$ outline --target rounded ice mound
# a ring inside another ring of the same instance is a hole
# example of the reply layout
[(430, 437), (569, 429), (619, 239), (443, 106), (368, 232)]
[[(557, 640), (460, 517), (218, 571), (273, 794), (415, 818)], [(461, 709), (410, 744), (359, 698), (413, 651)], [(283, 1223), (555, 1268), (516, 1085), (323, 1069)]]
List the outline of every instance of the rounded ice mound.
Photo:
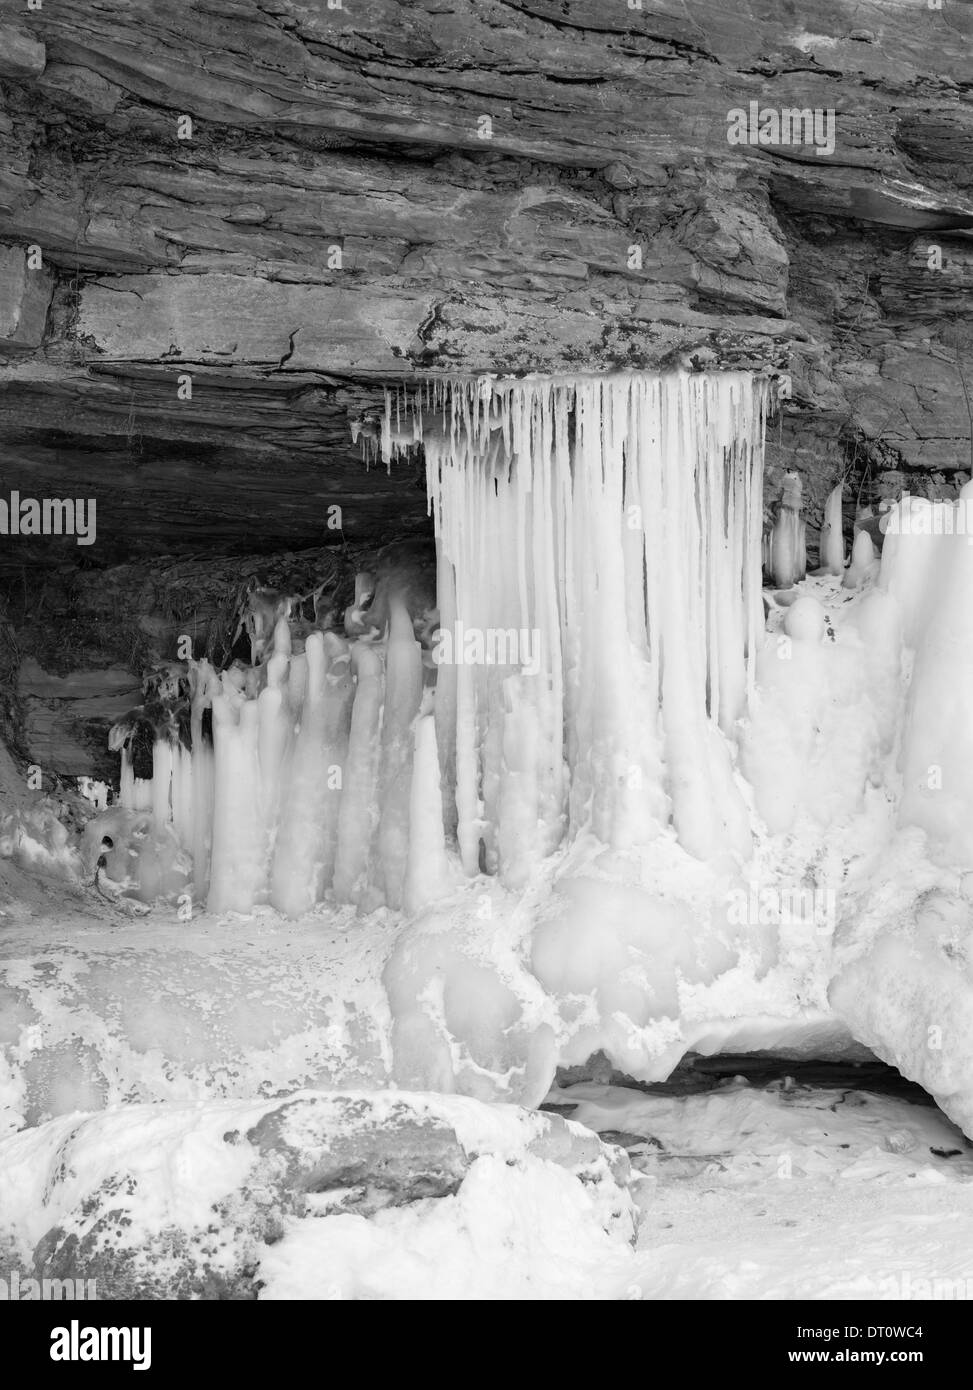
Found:
[(579, 871), (560, 878), (534, 929), (529, 967), (556, 1003), (559, 1017), (559, 1060), (575, 1066), (601, 1050), (624, 1073), (648, 1081), (664, 1080), (697, 1037), (720, 1033), (726, 1026), (717, 983), (736, 971), (756, 982), (776, 963), (776, 933), (755, 923), (736, 924), (729, 909), (732, 898), (724, 889), (731, 879), (711, 879), (701, 870), (682, 896), (666, 896), (636, 879), (633, 868), (604, 852)]
[(502, 938), (510, 923), (504, 921), (502, 899), (496, 894), (498, 921), (494, 922), (495, 941), (491, 943), (476, 912), (488, 905), (492, 919), (494, 899), (483, 895), (470, 920), (453, 903), (449, 909), (429, 909), (400, 935), (386, 965), (383, 978), (391, 1010), (392, 1075), (398, 1085), (466, 1094), (488, 1101), (502, 1097), (526, 1105), (539, 1105), (553, 1080), (557, 1058), (554, 1032), (546, 1016), (551, 1010), (543, 992)]
[(104, 857), (104, 870), (108, 878), (126, 895), (148, 904), (161, 899), (173, 901), (191, 888), (192, 868), (190, 856), (182, 849), (173, 828), (168, 825), (158, 827), (151, 812), (114, 807), (90, 819), (85, 827), (81, 847), (81, 855), (88, 873), (92, 875), (100, 859)]
[(783, 622), (785, 633), (796, 641), (818, 642), (823, 639), (826, 625), (826, 613), (820, 602), (814, 598), (806, 595), (800, 597), (787, 609)]

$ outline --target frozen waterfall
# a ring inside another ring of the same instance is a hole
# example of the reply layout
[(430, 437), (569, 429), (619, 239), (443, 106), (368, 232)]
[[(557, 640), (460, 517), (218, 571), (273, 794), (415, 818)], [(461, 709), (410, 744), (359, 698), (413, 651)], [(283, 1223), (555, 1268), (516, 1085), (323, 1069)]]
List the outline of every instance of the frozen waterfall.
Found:
[[(123, 746), (121, 806), (137, 813), (157, 856), (189, 855), (196, 898), (216, 912), (267, 903), (297, 917), (324, 899), (414, 911), (483, 871), (516, 890), (528, 883), (534, 864), (585, 829), (616, 850), (645, 844), (671, 824), (684, 848), (701, 860), (746, 859), (752, 846), (748, 814), (733, 776), (731, 743), (753, 687), (758, 636), (763, 630), (760, 560), (763, 446), (768, 380), (746, 372), (449, 381), (387, 397), (382, 442), (386, 458), (422, 444), (439, 561), (432, 647), (425, 655), (404, 597), (392, 593), (384, 628), (362, 635), (359, 606), (343, 631), (313, 630), (295, 644), (286, 604), (255, 648), (258, 665), (219, 672), (192, 662), (191, 752), (175, 721), (156, 733), (152, 781), (135, 778), (129, 749)], [(212, 710), (212, 750), (201, 729), (205, 709)]]

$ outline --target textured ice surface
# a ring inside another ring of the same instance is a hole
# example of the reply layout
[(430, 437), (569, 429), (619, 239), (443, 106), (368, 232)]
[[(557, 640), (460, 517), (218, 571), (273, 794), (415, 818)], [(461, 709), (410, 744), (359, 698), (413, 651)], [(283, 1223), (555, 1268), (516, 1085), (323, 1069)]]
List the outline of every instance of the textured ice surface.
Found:
[(109, 1106), (125, 1101), (280, 1094), (304, 1085), (383, 1085), (388, 1074), (388, 1003), (379, 978), (384, 951), (381, 931), (349, 932), (348, 913), (309, 925), (290, 925), (269, 911), (244, 921), (238, 918), (181, 923), (173, 916), (110, 925), (73, 920), (63, 927), (0, 931), (0, 1131), (57, 1115)]

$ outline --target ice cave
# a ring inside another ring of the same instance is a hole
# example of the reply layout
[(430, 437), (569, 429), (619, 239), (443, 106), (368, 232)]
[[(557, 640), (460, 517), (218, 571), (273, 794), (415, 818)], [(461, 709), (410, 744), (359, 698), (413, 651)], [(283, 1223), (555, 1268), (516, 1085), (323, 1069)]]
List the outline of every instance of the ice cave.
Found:
[[(740, 2), (569, 6), (458, 4), (262, 6), (243, 0), (162, 15), (136, 0), (118, 17), (68, 0), (0, 21), (0, 1282), (96, 1281), (103, 1300), (973, 1298), (973, 832), (973, 251), (973, 116), (962, 81), (973, 17), (947, 0), (955, 27), (924, 41), (905, 5), (845, 1), (802, 21)], [(838, 110), (834, 147), (725, 135), (753, 98), (788, 115)], [(848, 1249), (833, 1249), (837, 1202)]]

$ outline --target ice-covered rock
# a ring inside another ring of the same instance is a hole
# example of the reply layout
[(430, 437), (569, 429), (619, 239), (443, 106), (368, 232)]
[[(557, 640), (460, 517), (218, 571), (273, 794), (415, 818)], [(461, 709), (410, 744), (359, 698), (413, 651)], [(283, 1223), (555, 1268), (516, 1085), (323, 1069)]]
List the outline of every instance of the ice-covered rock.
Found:
[[(256, 1298), (267, 1287), (272, 1296), (325, 1297), (354, 1297), (361, 1276), (346, 1246), (350, 1229), (360, 1243), (379, 1240), (404, 1260), (429, 1231), (437, 1244), (464, 1242), (472, 1219), (485, 1227), (501, 1221), (506, 1268), (493, 1270), (495, 1279), (532, 1280), (540, 1267), (555, 1265), (555, 1248), (575, 1239), (621, 1261), (635, 1235), (636, 1209), (630, 1194), (628, 1158), (583, 1128), (559, 1117), (462, 1098), (403, 1092), (301, 1093), (282, 1100), (129, 1106), (97, 1117), (60, 1119), (0, 1142), (0, 1243), (7, 1240), (37, 1279), (80, 1277), (97, 1280), (98, 1298)], [(529, 1208), (511, 1220), (512, 1202), (525, 1186), (549, 1197), (550, 1229)], [(293, 1256), (310, 1245), (314, 1261)], [(536, 1297), (557, 1291), (534, 1286)]]
[(0, 859), (8, 858), (24, 869), (63, 881), (79, 882), (83, 873), (82, 860), (73, 836), (58, 814), (59, 808), (53, 798), (37, 797), (25, 805), (0, 816)]

